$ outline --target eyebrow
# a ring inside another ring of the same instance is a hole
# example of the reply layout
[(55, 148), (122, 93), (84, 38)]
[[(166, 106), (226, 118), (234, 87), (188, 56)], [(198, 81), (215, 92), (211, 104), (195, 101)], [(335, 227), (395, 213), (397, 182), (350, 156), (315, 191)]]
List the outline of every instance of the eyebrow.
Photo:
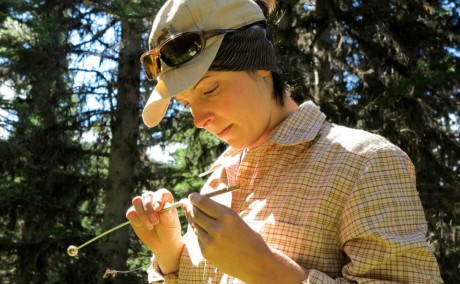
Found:
[(193, 90), (196, 89), (196, 88), (201, 82), (202, 81), (205, 79), (210, 77), (212, 75), (207, 75), (203, 76), (193, 87)]
[[(201, 78), (193, 87), (192, 90), (195, 90), (198, 85), (205, 79), (210, 78), (208, 77), (212, 77), (212, 75), (207, 74)], [(180, 102), (181, 99), (179, 98), (178, 100), (177, 96), (178, 95), (174, 96), (176, 100)], [(177, 94), (179, 95), (182, 93)]]

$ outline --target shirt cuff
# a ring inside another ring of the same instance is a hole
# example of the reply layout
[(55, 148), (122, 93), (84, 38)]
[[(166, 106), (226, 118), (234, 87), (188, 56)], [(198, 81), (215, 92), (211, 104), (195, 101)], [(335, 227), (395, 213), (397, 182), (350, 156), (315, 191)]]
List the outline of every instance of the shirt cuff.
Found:
[[(301, 283), (304, 284), (335, 284), (336, 282), (334, 279), (327, 275), (326, 274), (314, 269), (310, 269), (312, 270), (309, 270), (308, 278)], [(346, 281), (343, 283), (347, 283)]]
[(153, 255), (151, 259), (151, 264), (147, 269), (148, 283), (152, 284), (157, 283), (165, 283), (172, 284), (177, 283), (178, 278), (178, 274), (176, 273), (169, 274), (165, 275), (162, 273), (157, 261), (156, 260), (155, 255)]

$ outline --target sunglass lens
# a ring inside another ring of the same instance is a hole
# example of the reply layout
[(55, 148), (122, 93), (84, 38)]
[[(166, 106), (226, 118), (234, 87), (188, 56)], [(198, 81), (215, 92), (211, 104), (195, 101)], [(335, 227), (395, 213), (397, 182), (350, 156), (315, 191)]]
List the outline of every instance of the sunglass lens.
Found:
[(161, 53), (160, 57), (168, 66), (173, 67), (178, 66), (186, 62), (198, 54), (203, 48), (203, 43), (200, 34), (196, 33), (186, 33), (188, 34), (183, 34), (172, 40), (162, 47), (160, 53)]
[(147, 54), (149, 55), (144, 56), (142, 60), (142, 62), (147, 78), (151, 80), (155, 79), (158, 76), (159, 72), (159, 61), (157, 56), (152, 54)]

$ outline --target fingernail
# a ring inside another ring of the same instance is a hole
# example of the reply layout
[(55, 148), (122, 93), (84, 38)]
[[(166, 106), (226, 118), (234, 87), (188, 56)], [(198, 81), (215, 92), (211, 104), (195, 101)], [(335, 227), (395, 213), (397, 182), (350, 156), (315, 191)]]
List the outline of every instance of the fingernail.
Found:
[(150, 215), (149, 217), (150, 223), (148, 224), (152, 225), (152, 230), (153, 228), (153, 226), (157, 224), (158, 224), (159, 221), (158, 218), (157, 219), (154, 215)]
[(147, 225), (147, 228), (149, 231), (153, 230), (153, 225), (150, 223), (145, 224)]
[(159, 209), (160, 205), (160, 203), (159, 202), (155, 202), (153, 205), (153, 209), (156, 211)]

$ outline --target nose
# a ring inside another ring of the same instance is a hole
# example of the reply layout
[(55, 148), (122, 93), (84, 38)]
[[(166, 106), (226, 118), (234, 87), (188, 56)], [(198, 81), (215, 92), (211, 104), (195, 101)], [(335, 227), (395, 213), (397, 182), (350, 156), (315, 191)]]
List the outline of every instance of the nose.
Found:
[(211, 124), (215, 117), (214, 113), (210, 110), (202, 107), (196, 106), (194, 106), (194, 107), (190, 109), (194, 120), (194, 125), (198, 128), (205, 128), (209, 125)]

